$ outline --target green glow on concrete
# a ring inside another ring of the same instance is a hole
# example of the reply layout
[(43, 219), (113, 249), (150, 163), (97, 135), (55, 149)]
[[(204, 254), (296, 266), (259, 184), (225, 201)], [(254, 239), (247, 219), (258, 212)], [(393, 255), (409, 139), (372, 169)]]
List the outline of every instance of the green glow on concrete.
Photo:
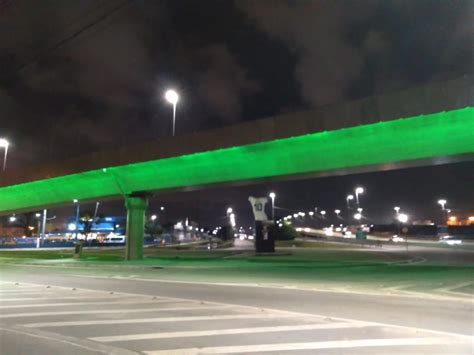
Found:
[(388, 121), (331, 131), (327, 131), (247, 145), (107, 168), (4, 187), (0, 189), (0, 212), (62, 203), (78, 199), (91, 199), (128, 194), (137, 191), (156, 190), (214, 183), (226, 182), (302, 173), (319, 172), (336, 169), (461, 154), (474, 152), (474, 106), (460, 109)]

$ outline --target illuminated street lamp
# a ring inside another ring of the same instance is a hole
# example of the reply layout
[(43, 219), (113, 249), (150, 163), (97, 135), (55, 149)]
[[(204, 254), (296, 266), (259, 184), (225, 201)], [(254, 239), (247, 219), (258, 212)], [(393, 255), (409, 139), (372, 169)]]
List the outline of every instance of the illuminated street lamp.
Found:
[(157, 219), (157, 215), (152, 215), (151, 218), (152, 221), (155, 221)]
[(230, 207), (228, 208), (227, 209), (227, 215), (230, 215), (233, 211), (234, 210)]
[(395, 212), (396, 210), (396, 215), (398, 216), (399, 215), (400, 207), (396, 206), (397, 207), (394, 207)]
[(324, 210), (323, 210), (319, 213), (323, 216), (327, 215), (326, 214), (326, 211)]
[(362, 216), (360, 213), (356, 213), (355, 215), (354, 213), (354, 219), (359, 220), (363, 217)]
[(341, 210), (337, 209), (335, 210), (334, 211), (334, 212), (337, 216), (339, 219), (340, 215)]
[(179, 96), (176, 91), (172, 90), (167, 90), (165, 93), (165, 99), (170, 103), (173, 105), (173, 122), (172, 135), (175, 136), (175, 129), (176, 113), (176, 109), (177, 103), (179, 99)]
[(275, 218), (274, 214), (275, 204), (275, 200), (276, 194), (274, 192), (270, 192), (269, 197), (271, 198), (272, 204), (272, 220), (273, 222)]
[(4, 138), (0, 138), (0, 148), (4, 148), (4, 152), (3, 167), (3, 171), (5, 171), (6, 167), (7, 158), (9, 145), (10, 145), (9, 141)]
[(17, 218), (13, 213), (13, 215), (9, 217), (9, 222), (13, 223), (14, 222), (18, 219)]
[(359, 208), (361, 207), (357, 208), (357, 210), (360, 214), (361, 212), (362, 214), (363, 208)]
[(442, 220), (443, 224), (446, 218), (447, 220), (448, 214), (449, 212), (446, 210), (445, 205), (447, 204), (447, 200), (445, 199), (442, 199), (438, 200), (438, 202), (439, 205), (440, 203), (443, 215), (443, 222)]
[(442, 210), (445, 210), (445, 206), (447, 202), (445, 199), (440, 199), (439, 201), (438, 199), (438, 204), (440, 204), (442, 208)]
[(359, 206), (359, 194), (361, 194), (365, 191), (364, 190), (362, 187), (358, 187), (355, 189), (356, 201), (357, 206)]
[(314, 212), (313, 211), (309, 211), (308, 214), (308, 215), (312, 217), (313, 215), (314, 217)]

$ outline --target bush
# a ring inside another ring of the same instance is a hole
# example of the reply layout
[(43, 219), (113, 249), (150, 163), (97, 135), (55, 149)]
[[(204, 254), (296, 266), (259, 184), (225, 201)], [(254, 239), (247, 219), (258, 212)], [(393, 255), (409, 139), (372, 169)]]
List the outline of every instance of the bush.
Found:
[(291, 225), (284, 224), (281, 228), (277, 225), (273, 225), (271, 226), (269, 231), (276, 241), (277, 240), (293, 240), (300, 235), (298, 233)]

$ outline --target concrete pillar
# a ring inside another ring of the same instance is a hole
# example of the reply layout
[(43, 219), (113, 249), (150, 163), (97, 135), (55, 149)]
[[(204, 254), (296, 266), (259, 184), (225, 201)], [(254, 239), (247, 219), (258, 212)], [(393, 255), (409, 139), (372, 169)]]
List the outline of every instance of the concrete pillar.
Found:
[(148, 200), (146, 195), (130, 195), (125, 198), (125, 205), (127, 209), (126, 248), (125, 260), (139, 260), (143, 258), (144, 232), (145, 216), (145, 212), (148, 206)]

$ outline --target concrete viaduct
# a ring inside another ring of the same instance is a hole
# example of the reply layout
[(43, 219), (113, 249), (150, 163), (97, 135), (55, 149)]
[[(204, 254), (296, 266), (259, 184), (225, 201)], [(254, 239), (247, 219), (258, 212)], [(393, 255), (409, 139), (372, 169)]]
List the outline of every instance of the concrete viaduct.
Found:
[(466, 75), (458, 79), (319, 108), (315, 110), (282, 115), (215, 129), (102, 152), (5, 175), (0, 182), (0, 214), (20, 212), (69, 203), (74, 199), (94, 201), (98, 199), (124, 198), (128, 213), (126, 259), (142, 258), (144, 217), (149, 194), (167, 190), (189, 190), (217, 184), (233, 184), (278, 179), (283, 179), (374, 171), (469, 160), (474, 160), (474, 93), (473, 76)]

